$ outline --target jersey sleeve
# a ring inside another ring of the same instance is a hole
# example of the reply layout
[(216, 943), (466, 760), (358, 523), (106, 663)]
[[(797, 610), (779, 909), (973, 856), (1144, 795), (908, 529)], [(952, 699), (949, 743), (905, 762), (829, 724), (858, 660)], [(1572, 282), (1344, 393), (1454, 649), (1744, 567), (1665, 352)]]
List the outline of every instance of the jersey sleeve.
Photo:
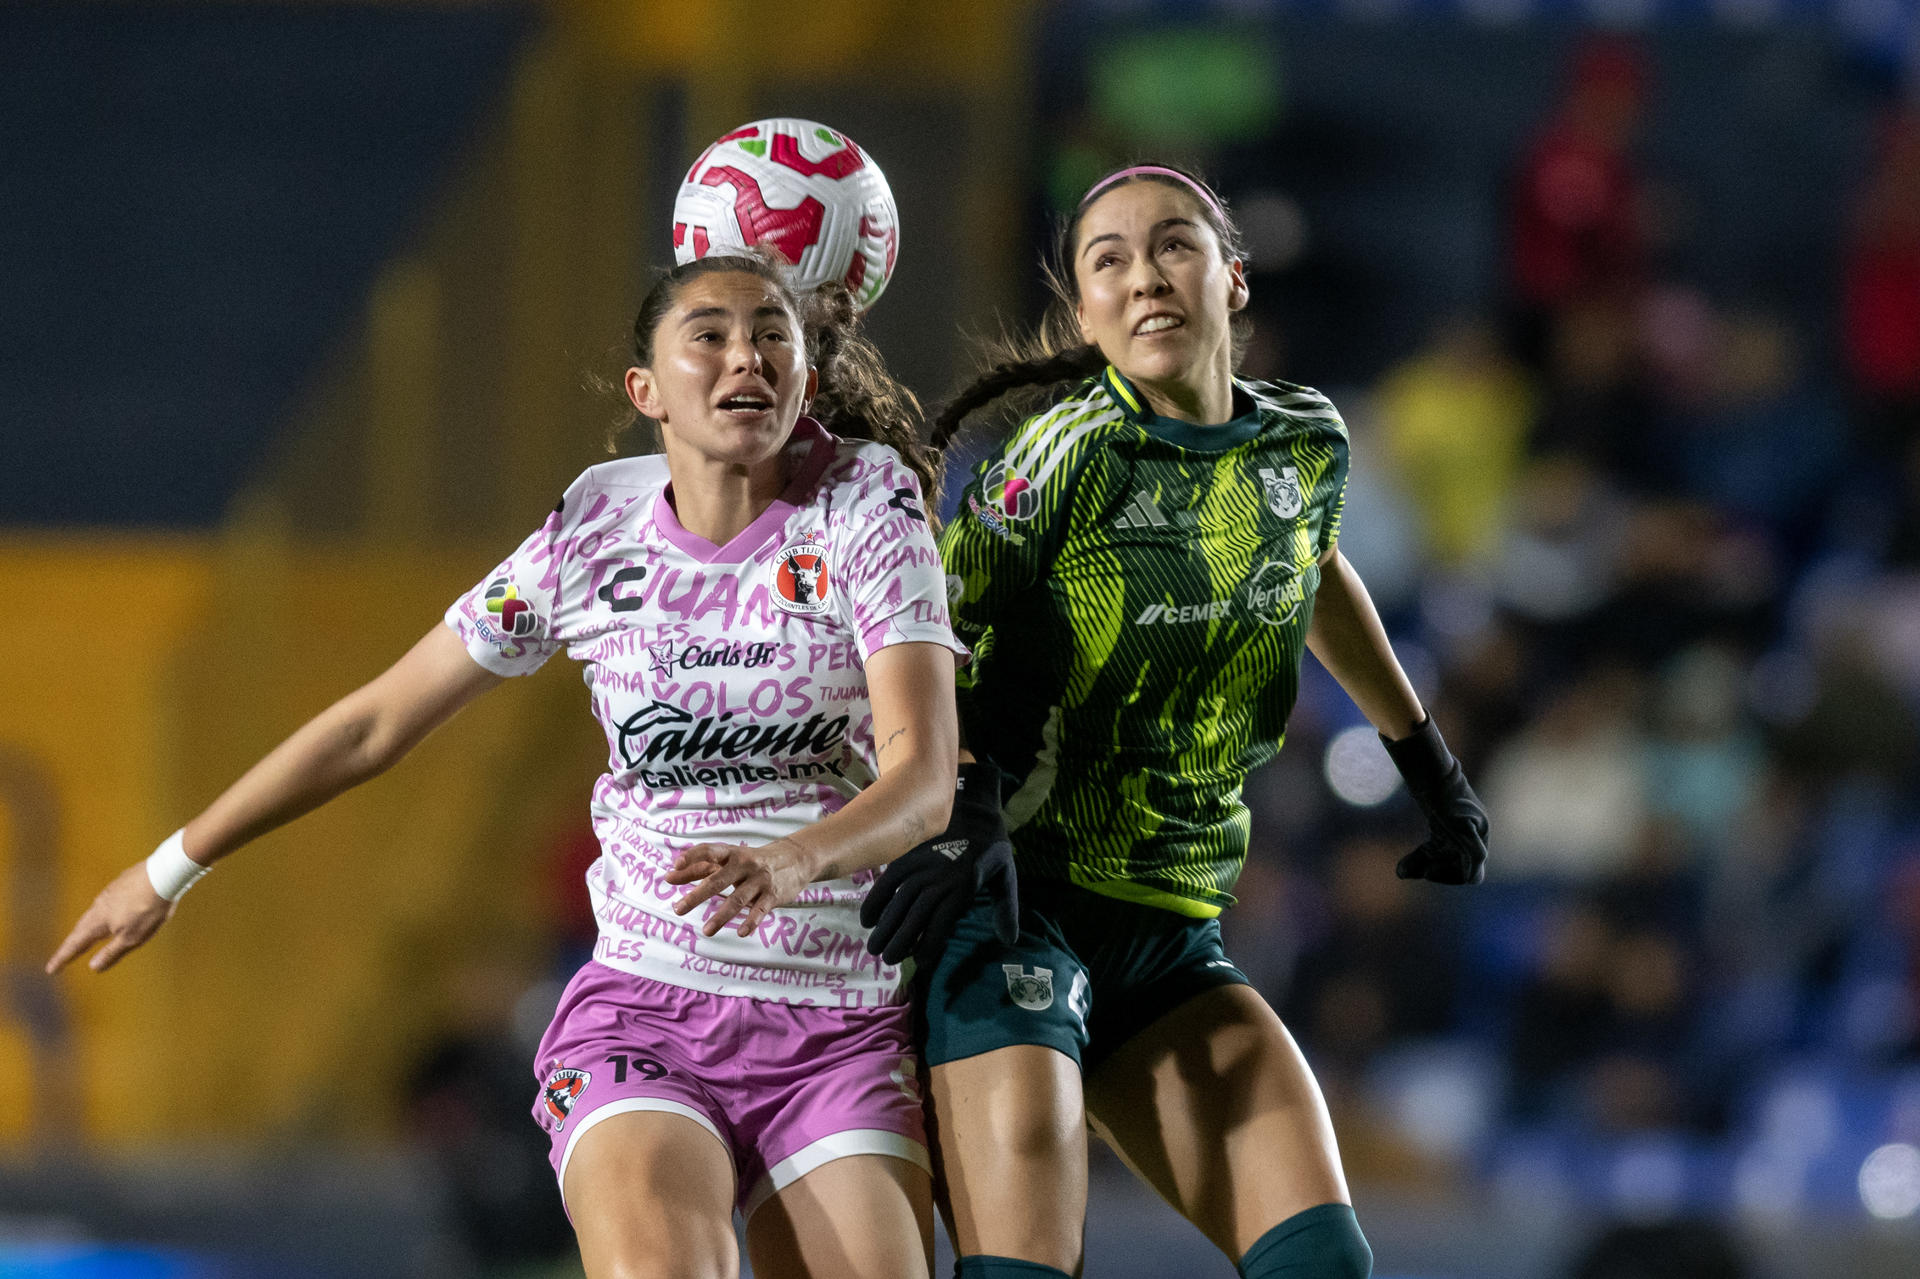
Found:
[(526, 539), (511, 555), (450, 607), (444, 621), (458, 634), (477, 664), (500, 676), (530, 675), (565, 644), (557, 637), (556, 617), (562, 561), (571, 542), (565, 531), (569, 507), (577, 505), (572, 488), (542, 526)]
[(1332, 422), (1327, 448), (1331, 454), (1320, 485), (1316, 486), (1316, 496), (1322, 496), (1323, 508), (1317, 551), (1322, 557), (1337, 543), (1346, 496), (1349, 462), (1348, 436), (1344, 423), (1336, 416)]
[(949, 615), (940, 557), (929, 529), (917, 475), (888, 449), (863, 482), (848, 509), (844, 535), (849, 551), (840, 570), (848, 617), (864, 660), (888, 645), (916, 642), (937, 643), (966, 658), (969, 651), (955, 637)]
[(1282, 383), (1268, 384), (1276, 398), (1274, 403), (1300, 430), (1290, 438), (1289, 450), (1299, 470), (1301, 491), (1313, 514), (1313, 526), (1317, 528), (1316, 557), (1323, 556), (1337, 543), (1345, 503), (1349, 464), (1349, 434), (1341, 414), (1324, 394), (1312, 388)]
[(982, 460), (963, 492), (957, 511), (939, 538), (956, 633), (968, 645), (977, 646), (1003, 608), (1040, 582), (1048, 569), (1067, 519), (1072, 482), (1088, 445), (1087, 433), (1073, 430), (1054, 431), (1051, 412), (1028, 420), (1006, 442)]

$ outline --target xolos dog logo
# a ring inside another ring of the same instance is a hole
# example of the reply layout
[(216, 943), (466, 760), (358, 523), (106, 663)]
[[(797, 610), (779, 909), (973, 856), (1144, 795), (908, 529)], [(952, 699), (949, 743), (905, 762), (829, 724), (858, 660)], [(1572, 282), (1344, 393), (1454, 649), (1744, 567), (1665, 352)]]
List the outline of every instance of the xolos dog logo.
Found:
[(560, 1131), (574, 1108), (578, 1099), (591, 1080), (590, 1072), (571, 1068), (557, 1067), (548, 1076), (542, 1090), (542, 1100), (545, 1111), (552, 1118), (554, 1131)]
[(830, 581), (825, 547), (813, 541), (805, 541), (789, 545), (781, 550), (775, 560), (773, 578), (775, 602), (785, 611), (802, 615), (821, 614), (830, 607)]

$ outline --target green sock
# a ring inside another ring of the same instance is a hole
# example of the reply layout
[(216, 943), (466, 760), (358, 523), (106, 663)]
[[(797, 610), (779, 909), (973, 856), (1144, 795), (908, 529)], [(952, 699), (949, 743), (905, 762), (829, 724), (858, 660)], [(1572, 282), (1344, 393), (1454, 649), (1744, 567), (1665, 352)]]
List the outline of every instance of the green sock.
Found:
[(1368, 1279), (1372, 1269), (1372, 1255), (1350, 1205), (1329, 1202), (1305, 1210), (1276, 1225), (1254, 1243), (1237, 1265), (1242, 1279)]
[(1067, 1273), (1058, 1269), (1037, 1263), (995, 1256), (969, 1256), (958, 1260), (956, 1279), (1071, 1279)]

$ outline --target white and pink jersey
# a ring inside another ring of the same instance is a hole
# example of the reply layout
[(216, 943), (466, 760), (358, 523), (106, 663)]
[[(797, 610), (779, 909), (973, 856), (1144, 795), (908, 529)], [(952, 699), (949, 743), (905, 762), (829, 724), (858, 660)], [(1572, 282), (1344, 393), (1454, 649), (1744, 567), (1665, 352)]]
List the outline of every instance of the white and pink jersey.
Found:
[(727, 929), (708, 939), (670, 907), (688, 889), (663, 880), (681, 849), (705, 841), (765, 844), (833, 813), (878, 775), (864, 660), (888, 644), (928, 641), (966, 655), (949, 627), (944, 579), (913, 472), (885, 445), (837, 439), (803, 417), (788, 444), (791, 484), (769, 509), (724, 547), (683, 530), (668, 498), (669, 476), (663, 456), (630, 458), (595, 466), (575, 481), (545, 525), (446, 614), (477, 662), (500, 675), (530, 674), (562, 647), (580, 662), (609, 748), (608, 770), (593, 788), (592, 814), (602, 853), (587, 879), (600, 931), (594, 958), (622, 971), (692, 989), (800, 1004), (865, 1007), (903, 1003), (901, 974), (866, 953), (857, 907), (876, 871), (815, 884), (744, 939)]

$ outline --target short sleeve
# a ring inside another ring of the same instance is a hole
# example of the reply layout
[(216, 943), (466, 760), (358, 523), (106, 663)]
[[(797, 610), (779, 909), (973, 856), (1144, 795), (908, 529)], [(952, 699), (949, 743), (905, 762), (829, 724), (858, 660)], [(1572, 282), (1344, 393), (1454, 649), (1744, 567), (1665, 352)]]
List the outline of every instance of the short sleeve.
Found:
[(955, 638), (948, 610), (946, 585), (940, 558), (928, 526), (918, 477), (888, 449), (884, 457), (861, 485), (846, 517), (842, 539), (850, 551), (839, 571), (849, 616), (863, 659), (892, 644), (919, 642), (939, 643), (966, 658), (969, 651)]
[(1286, 383), (1254, 384), (1266, 395), (1266, 412), (1276, 414), (1285, 433), (1283, 438), (1288, 466), (1281, 470), (1279, 480), (1262, 473), (1280, 501), (1275, 513), (1298, 514), (1304, 500), (1316, 558), (1323, 557), (1337, 544), (1344, 508), (1349, 467), (1349, 434), (1340, 412), (1324, 394), (1312, 388)]
[(1322, 503), (1322, 511), (1317, 552), (1322, 557), (1337, 543), (1346, 496), (1349, 462), (1349, 448), (1346, 428), (1336, 414), (1332, 422), (1327, 448), (1331, 455), (1320, 482), (1314, 488)]
[(556, 636), (555, 615), (559, 591), (560, 558), (568, 542), (563, 532), (568, 502), (564, 498), (542, 527), (525, 540), (517, 550), (451, 606), (444, 617), (447, 625), (453, 628), (477, 663), (501, 677), (531, 674), (564, 645)]

